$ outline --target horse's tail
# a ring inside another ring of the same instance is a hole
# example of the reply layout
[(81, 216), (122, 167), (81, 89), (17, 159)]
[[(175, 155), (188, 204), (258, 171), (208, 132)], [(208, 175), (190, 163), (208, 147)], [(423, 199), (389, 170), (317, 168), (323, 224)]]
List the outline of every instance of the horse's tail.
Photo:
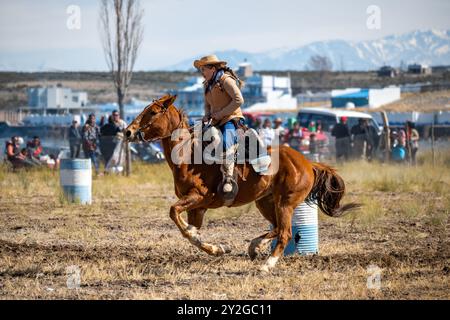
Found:
[(316, 202), (321, 211), (331, 217), (339, 217), (351, 210), (359, 208), (362, 205), (355, 203), (351, 203), (341, 206), (340, 202), (344, 195), (345, 191), (345, 184), (342, 178), (338, 175), (334, 169), (326, 165), (319, 163), (313, 163), (313, 169), (315, 177), (313, 188), (307, 198), (307, 202)]

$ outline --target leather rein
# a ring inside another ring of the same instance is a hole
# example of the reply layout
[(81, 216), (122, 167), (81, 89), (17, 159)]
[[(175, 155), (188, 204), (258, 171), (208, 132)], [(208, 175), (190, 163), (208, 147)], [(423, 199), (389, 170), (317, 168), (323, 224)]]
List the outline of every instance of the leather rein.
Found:
[[(151, 126), (157, 119), (155, 119), (137, 129), (137, 134), (140, 141), (145, 142), (149, 142), (149, 143), (160, 140), (163, 140), (171, 136), (175, 130), (182, 128), (183, 122), (183, 120), (181, 114), (177, 111), (180, 117), (179, 122), (176, 128), (169, 134), (165, 136), (154, 138), (147, 140), (144, 137), (144, 135), (142, 131), (143, 130)], [(160, 107), (164, 109), (162, 115), (165, 115), (169, 108), (169, 107), (165, 108), (162, 105), (155, 101), (154, 103)], [(195, 125), (188, 127), (189, 132), (196, 127), (196, 125)]]

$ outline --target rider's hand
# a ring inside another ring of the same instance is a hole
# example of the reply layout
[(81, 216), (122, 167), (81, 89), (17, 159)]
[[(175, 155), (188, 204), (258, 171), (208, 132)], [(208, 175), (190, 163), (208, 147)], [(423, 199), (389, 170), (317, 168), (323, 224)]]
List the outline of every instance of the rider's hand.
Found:
[(211, 114), (212, 123), (215, 124), (219, 122), (221, 122), (219, 121), (223, 118), (217, 113), (216, 113), (212, 115)]

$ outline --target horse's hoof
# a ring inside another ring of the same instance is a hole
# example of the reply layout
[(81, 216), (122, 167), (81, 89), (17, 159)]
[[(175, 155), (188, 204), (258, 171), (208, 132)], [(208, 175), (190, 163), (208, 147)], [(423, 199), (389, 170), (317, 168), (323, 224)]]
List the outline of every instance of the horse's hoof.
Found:
[(256, 256), (257, 258), (257, 253), (255, 249), (253, 248), (249, 248), (248, 250), (248, 254), (251, 260), (251, 261), (255, 260)]
[(261, 266), (259, 270), (260, 270), (260, 272), (264, 274), (268, 274), (270, 271), (269, 266), (268, 266), (265, 264)]
[(229, 253), (231, 252), (231, 248), (230, 246), (225, 244), (223, 244), (219, 245), (219, 246), (222, 251), (222, 254)]

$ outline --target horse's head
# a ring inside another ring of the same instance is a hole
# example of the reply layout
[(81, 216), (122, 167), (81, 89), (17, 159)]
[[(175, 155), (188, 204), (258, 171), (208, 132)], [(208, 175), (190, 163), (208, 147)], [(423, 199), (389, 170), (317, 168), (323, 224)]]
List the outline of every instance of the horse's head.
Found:
[(169, 108), (174, 102), (177, 96), (165, 95), (161, 99), (155, 100), (144, 109), (133, 121), (126, 129), (126, 136), (129, 141), (145, 140), (146, 141), (163, 137), (171, 134), (174, 129), (174, 119), (169, 113)]

